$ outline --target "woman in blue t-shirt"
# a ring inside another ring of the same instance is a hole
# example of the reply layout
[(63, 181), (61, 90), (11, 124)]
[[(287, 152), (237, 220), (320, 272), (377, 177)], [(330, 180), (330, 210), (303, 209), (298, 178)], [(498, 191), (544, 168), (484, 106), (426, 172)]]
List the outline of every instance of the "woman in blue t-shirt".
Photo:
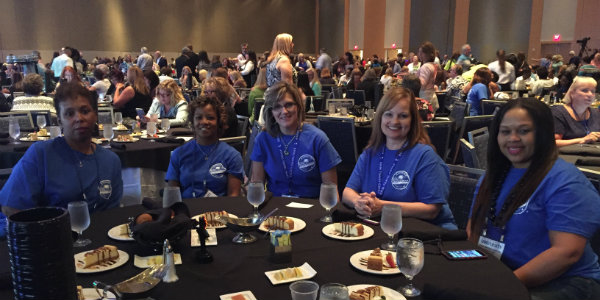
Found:
[(477, 70), (474, 74), (473, 78), (469, 86), (471, 86), (470, 90), (468, 91), (466, 103), (470, 104), (470, 116), (475, 116), (482, 115), (481, 100), (486, 99), (491, 99), (493, 95), (492, 96), (490, 92), (489, 85), (492, 79), (492, 75), (490, 71), (487, 67), (482, 67)]
[(457, 229), (454, 219), (446, 201), (449, 191), (449, 169), (431, 147), (429, 138), (421, 123), (414, 94), (406, 88), (393, 88), (380, 100), (373, 123), (373, 128), (369, 142), (365, 150), (361, 155), (343, 193), (343, 201), (354, 208), (360, 215), (367, 216), (380, 214), (383, 204), (396, 204), (402, 207), (403, 216), (416, 217), (448, 229)]
[(308, 124), (303, 124), (305, 114), (304, 103), (301, 98), (298, 88), (294, 85), (282, 81), (267, 89), (265, 96), (264, 114), (266, 121), (265, 130), (257, 135), (251, 157), (252, 163), (252, 182), (267, 180), (267, 189), (277, 196), (290, 196), (308, 198), (318, 198), (321, 182), (337, 183), (337, 174), (336, 167), (342, 160), (325, 134), (320, 129)]
[(552, 128), (553, 118), (549, 107), (536, 99), (522, 99), (508, 102), (497, 114), (491, 126), (487, 160), (488, 169), (477, 190), (467, 230), (471, 241), (475, 242), (503, 261), (523, 284), (529, 288), (532, 299), (600, 299), (600, 269), (597, 258), (588, 241), (600, 227), (600, 196), (584, 175), (574, 166), (559, 158)]
[(239, 196), (243, 174), (243, 165), (241, 154), (226, 143), (219, 141), (219, 137), (223, 134), (227, 118), (223, 104), (215, 98), (206, 98), (202, 96), (188, 105), (188, 122), (193, 123), (194, 139), (190, 141), (173, 151), (166, 176), (169, 186), (180, 186), (183, 198), (193, 198), (217, 196)]

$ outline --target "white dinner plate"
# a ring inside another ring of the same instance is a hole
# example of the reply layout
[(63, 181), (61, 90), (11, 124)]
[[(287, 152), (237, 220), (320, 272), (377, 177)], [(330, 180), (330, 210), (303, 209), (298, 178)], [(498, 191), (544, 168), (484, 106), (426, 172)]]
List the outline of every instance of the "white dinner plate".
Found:
[(126, 251), (118, 250), (119, 256), (113, 264), (109, 265), (94, 265), (88, 268), (80, 267), (83, 265), (82, 260), (84, 256), (88, 251), (81, 252), (74, 255), (75, 262), (76, 268), (76, 273), (95, 273), (102, 272), (114, 269), (119, 267), (123, 265), (129, 260), (129, 255)]
[(128, 226), (128, 224), (121, 224), (111, 228), (108, 232), (108, 236), (113, 239), (121, 241), (134, 241), (134, 239), (128, 235), (122, 234), (121, 233), (121, 227), (126, 226)]
[(111, 140), (112, 142), (123, 143), (131, 143), (139, 141), (139, 139), (137, 138), (132, 137), (132, 139), (130, 140), (125, 141), (121, 141), (117, 140), (116, 136), (115, 138)]
[[(306, 222), (298, 218), (286, 216), (286, 218), (292, 219), (294, 222), (294, 229), (289, 231), (291, 233), (297, 232), (303, 230), (306, 226)], [(264, 222), (259, 226), (259, 230), (260, 230), (264, 232), (271, 231), (273, 230), (269, 230), (265, 225), (265, 222)]]
[(229, 300), (233, 299), (234, 296), (238, 295), (242, 295), (248, 300), (256, 300), (256, 298), (251, 291), (247, 290), (247, 291), (232, 293), (224, 295), (220, 295), (220, 299), (223, 300)]
[[(406, 300), (406, 299), (402, 294), (395, 290), (382, 286), (383, 290), (383, 297), (384, 295), (386, 300)], [(360, 285), (355, 285), (347, 286), (349, 294), (350, 294), (354, 291), (355, 291), (366, 288), (372, 286), (376, 286), (373, 284), (358, 284)], [(376, 297), (372, 300), (381, 300), (382, 298), (380, 297)]]
[(362, 236), (351, 237), (349, 236), (341, 236), (339, 232), (335, 231), (335, 223), (323, 227), (322, 232), (325, 236), (335, 239), (351, 241), (367, 239), (374, 235), (374, 231), (371, 227), (364, 225), (363, 226), (363, 230), (364, 232)]
[(29, 137), (23, 137), (19, 138), (19, 140), (25, 142), (29, 142), (44, 141), (49, 140), (49, 137), (39, 136), (38, 136), (36, 141), (30, 139)]
[[(381, 250), (382, 255), (383, 259), (383, 265), (384, 267), (382, 271), (368, 269), (366, 261), (369, 255), (373, 250), (366, 250), (364, 251), (358, 252), (350, 257), (350, 261), (351, 265), (359, 270), (369, 273), (373, 274), (384, 275), (389, 275), (400, 274), (400, 271), (398, 267), (390, 268), (385, 259), (386, 254), (391, 252), (394, 258), (394, 263), (396, 260), (396, 256), (395, 252), (391, 251)], [(362, 258), (365, 261), (361, 261)]]
[[(84, 299), (85, 300), (96, 300), (100, 298), (100, 297), (96, 291), (95, 288), (83, 288), (82, 291)], [(116, 300), (116, 297), (112, 292), (108, 291), (107, 294), (107, 298), (103, 298), (103, 300), (105, 299), (108, 300)]]
[(113, 131), (128, 131), (129, 129), (127, 127), (123, 128), (113, 127)]
[[(210, 228), (221, 229), (226, 228), (226, 225), (221, 223), (218, 223), (222, 225), (218, 225), (214, 226), (207, 224), (206, 228), (208, 229)], [(191, 217), (194, 219), (198, 220), (199, 217), (204, 215), (204, 213)], [(228, 216), (232, 218), (237, 218), (239, 217), (233, 214), (228, 213)]]
[(270, 271), (265, 272), (265, 274), (271, 282), (273, 285), (277, 285), (296, 281), (309, 279), (315, 276), (317, 273), (306, 261), (304, 264), (298, 267), (299, 268), (300, 268), (303, 276), (299, 277), (296, 277), (284, 280), (278, 280), (275, 278), (275, 274), (284, 269), (281, 269)]
[[(143, 257), (136, 255), (134, 255), (134, 266), (138, 267), (139, 268), (147, 268), (155, 266), (163, 263), (163, 256), (161, 253), (160, 255), (156, 255)], [(181, 255), (178, 253), (174, 253), (174, 261), (175, 265), (179, 265), (182, 264)]]

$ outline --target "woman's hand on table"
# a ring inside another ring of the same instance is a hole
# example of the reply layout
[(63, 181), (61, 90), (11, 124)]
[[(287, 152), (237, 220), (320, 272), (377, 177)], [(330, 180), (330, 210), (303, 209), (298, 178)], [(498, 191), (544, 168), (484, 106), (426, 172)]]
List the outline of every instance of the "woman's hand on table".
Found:
[(600, 132), (591, 132), (591, 133), (581, 138), (581, 144), (598, 142), (597, 141), (600, 139)]

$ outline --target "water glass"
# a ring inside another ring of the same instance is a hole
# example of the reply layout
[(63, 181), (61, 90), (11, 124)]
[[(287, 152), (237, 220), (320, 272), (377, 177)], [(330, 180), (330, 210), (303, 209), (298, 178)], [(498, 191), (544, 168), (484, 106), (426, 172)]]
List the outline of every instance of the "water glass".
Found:
[(121, 112), (115, 112), (114, 114), (115, 122), (120, 125), (123, 123), (123, 117)]
[(77, 247), (83, 247), (89, 245), (92, 241), (88, 239), (82, 239), (82, 232), (89, 227), (90, 223), (90, 217), (87, 202), (83, 201), (76, 201), (68, 203), (68, 209), (70, 218), (71, 228), (74, 231), (78, 233), (78, 237), (72, 246)]
[(336, 112), (336, 108), (335, 104), (329, 104), (328, 109), (329, 116), (330, 115), (334, 115)]
[(9, 122), (9, 134), (14, 141), (12, 142), (15, 144), (20, 144), (19, 140), (18, 139), (20, 135), (20, 126), (17, 119), (11, 119)]
[(340, 113), (342, 116), (346, 116), (348, 113), (347, 107), (340, 107)]
[(318, 295), (319, 286), (316, 282), (310, 281), (297, 281), (289, 285), (291, 293), (292, 300), (316, 300)]
[(328, 283), (321, 286), (319, 300), (349, 300), (349, 293), (348, 289), (345, 285), (337, 283)]
[(170, 120), (165, 118), (161, 120), (161, 128), (166, 134), (170, 128)]
[(165, 208), (169, 207), (178, 202), (182, 202), (180, 188), (176, 186), (168, 186), (164, 188), (163, 193), (163, 208)]
[(320, 189), (319, 201), (321, 205), (326, 209), (326, 215), (319, 220), (327, 223), (332, 223), (332, 217), (330, 212), (331, 208), (335, 207), (338, 202), (338, 194), (337, 185), (333, 183), (322, 183)]
[(99, 92), (98, 95), (98, 101), (104, 101), (105, 97), (105, 93)]
[(420, 295), (421, 291), (414, 287), (411, 280), (422, 270), (424, 263), (424, 249), (422, 241), (412, 238), (403, 238), (399, 240), (396, 255), (397, 265), (399, 269), (409, 281), (408, 285), (401, 287), (399, 291), (406, 297), (415, 297)]
[(394, 242), (394, 235), (400, 231), (402, 227), (402, 211), (400, 205), (391, 204), (387, 204), (382, 207), (381, 221), (380, 225), (383, 231), (387, 234), (389, 238), (389, 242), (381, 244), (381, 249), (388, 250), (396, 250), (396, 246)]
[[(103, 131), (103, 137), (110, 143), (114, 135), (112, 124), (104, 124)], [(107, 148), (110, 148), (110, 144), (108, 145)]]
[(259, 205), (263, 203), (265, 199), (264, 183), (260, 181), (258, 182), (250, 182), (247, 187), (247, 198), (248, 202), (252, 205), (254, 209), (252, 214), (249, 215), (249, 218), (260, 218), (260, 214), (258, 210)]
[(58, 137), (61, 135), (61, 130), (59, 126), (48, 126), (48, 131), (51, 139)]
[(37, 115), (36, 120), (36, 124), (38, 125), (39, 129), (42, 129), (46, 127), (47, 123), (46, 124), (46, 119), (45, 115)]

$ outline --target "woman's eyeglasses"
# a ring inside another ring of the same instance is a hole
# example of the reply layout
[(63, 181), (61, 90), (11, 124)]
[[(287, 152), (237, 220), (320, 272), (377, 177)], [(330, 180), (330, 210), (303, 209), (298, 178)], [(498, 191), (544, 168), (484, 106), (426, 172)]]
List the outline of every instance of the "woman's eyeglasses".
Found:
[(289, 110), (296, 106), (296, 103), (292, 102), (286, 102), (286, 103), (282, 105), (278, 104), (274, 105), (272, 109), (272, 110), (277, 112), (282, 110), (284, 108), (287, 110)]

